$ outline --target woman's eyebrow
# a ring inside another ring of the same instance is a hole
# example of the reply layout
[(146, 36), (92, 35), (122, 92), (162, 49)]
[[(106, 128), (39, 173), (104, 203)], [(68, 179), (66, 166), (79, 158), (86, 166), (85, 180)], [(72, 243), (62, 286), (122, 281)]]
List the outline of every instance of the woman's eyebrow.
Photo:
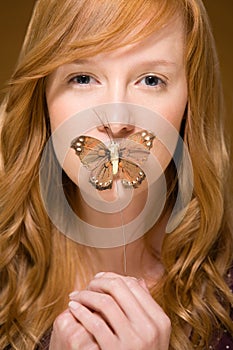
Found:
[[(142, 60), (144, 61), (139, 60), (139, 61), (134, 63), (133, 65), (136, 66), (162, 66), (169, 67), (169, 66), (173, 67), (177, 67), (178, 65), (178, 63), (170, 60), (160, 59), (156, 60), (152, 59), (153, 60)], [(86, 58), (88, 59), (78, 59), (72, 62), (71, 63), (71, 64), (80, 65), (89, 64), (93, 64), (93, 63), (97, 64), (98, 63), (91, 58)]]
[(177, 66), (177, 63), (169, 60), (161, 59), (157, 59), (159, 60), (149, 60), (139, 61), (138, 64), (144, 66), (148, 65), (157, 66)]
[(92, 60), (87, 58), (88, 59), (78, 59), (70, 63), (73, 64), (80, 65), (87, 64), (92, 62)]

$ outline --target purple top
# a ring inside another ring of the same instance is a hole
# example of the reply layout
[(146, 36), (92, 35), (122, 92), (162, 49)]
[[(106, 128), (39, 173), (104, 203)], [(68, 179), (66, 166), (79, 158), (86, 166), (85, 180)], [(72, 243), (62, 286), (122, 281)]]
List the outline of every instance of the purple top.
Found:
[[(217, 344), (214, 346), (210, 346), (209, 349), (220, 350), (224, 350), (228, 349), (229, 350), (233, 350), (233, 334), (231, 334), (225, 330), (224, 329), (223, 334), (220, 340), (217, 339)], [(228, 274), (229, 285), (232, 293), (233, 293), (233, 266)], [(233, 307), (231, 310), (231, 317), (233, 321)]]
[[(231, 334), (225, 330), (223, 330), (223, 334), (221, 338), (220, 339), (218, 338), (214, 340), (213, 345), (210, 345), (208, 350), (233, 350), (233, 334)], [(49, 350), (49, 346), (52, 329), (49, 329), (45, 334), (41, 340), (41, 344), (37, 346), (36, 350)], [(232, 293), (233, 291), (233, 267), (228, 274), (229, 283)], [(233, 309), (231, 309), (231, 317), (233, 321)]]

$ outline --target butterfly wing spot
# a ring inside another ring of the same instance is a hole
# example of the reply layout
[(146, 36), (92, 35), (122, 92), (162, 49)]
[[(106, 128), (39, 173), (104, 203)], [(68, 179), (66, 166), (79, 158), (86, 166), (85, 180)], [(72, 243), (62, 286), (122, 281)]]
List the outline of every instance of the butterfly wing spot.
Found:
[(84, 139), (83, 137), (79, 137), (75, 139), (74, 139), (71, 144), (71, 147), (75, 150), (77, 155), (79, 155), (82, 151)]
[(129, 161), (124, 159), (120, 159), (119, 166), (121, 170), (120, 175), (121, 180), (122, 178), (122, 183), (124, 187), (133, 188), (131, 187), (135, 188), (139, 187), (139, 186), (145, 178), (146, 176), (142, 169), (137, 165), (132, 162)]

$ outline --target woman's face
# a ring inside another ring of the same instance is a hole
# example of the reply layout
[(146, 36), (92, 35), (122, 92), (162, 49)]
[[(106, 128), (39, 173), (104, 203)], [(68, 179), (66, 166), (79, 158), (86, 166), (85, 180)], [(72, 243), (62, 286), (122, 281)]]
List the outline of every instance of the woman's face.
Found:
[[(121, 102), (139, 105), (158, 113), (172, 124), (179, 132), (187, 101), (187, 87), (184, 57), (184, 35), (181, 19), (177, 18), (168, 25), (141, 42), (120, 48), (107, 53), (101, 53), (93, 57), (76, 61), (72, 63), (61, 66), (49, 76), (46, 91), (47, 102), (52, 132), (62, 123), (80, 111), (103, 104)], [(64, 163), (64, 169), (70, 178), (75, 182), (77, 171), (71, 164), (79, 159), (71, 149), (70, 160)], [(115, 137), (124, 137), (133, 132), (133, 125), (116, 124), (112, 128)], [(167, 165), (171, 157), (162, 146), (157, 148), (157, 155), (164, 169)], [(99, 126), (94, 135), (101, 139), (101, 135), (107, 131)]]

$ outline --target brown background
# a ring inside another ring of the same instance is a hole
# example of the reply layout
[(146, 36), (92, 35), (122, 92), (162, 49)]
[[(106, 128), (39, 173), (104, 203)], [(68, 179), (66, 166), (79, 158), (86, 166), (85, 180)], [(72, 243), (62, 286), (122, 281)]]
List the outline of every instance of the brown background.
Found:
[[(14, 67), (23, 39), (35, 0), (10, 0), (6, 1), (0, 0), (0, 41), (1, 45), (0, 64), (0, 89), (2, 90)], [(217, 44), (224, 86), (224, 90), (227, 106), (227, 121), (228, 125), (231, 130), (232, 139), (233, 137), (233, 60), (233, 20), (232, 16), (233, 12), (233, 0), (203, 0), (206, 6), (211, 20), (213, 29)], [(1, 91), (0, 100), (3, 94)]]

